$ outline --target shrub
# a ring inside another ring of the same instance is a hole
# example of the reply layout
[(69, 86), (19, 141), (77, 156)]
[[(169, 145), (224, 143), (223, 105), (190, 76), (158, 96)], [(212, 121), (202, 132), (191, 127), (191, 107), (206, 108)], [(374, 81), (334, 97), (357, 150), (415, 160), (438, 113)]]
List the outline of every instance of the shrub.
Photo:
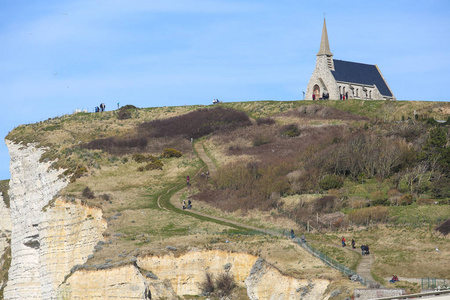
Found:
[(198, 285), (200, 285), (200, 289), (202, 292), (202, 296), (207, 296), (212, 293), (214, 292), (215, 288), (212, 274), (208, 273), (206, 273), (205, 276), (205, 280)]
[(88, 187), (86, 187), (82, 192), (82, 197), (89, 199), (91, 199), (95, 198), (94, 192)]
[(334, 207), (335, 207), (335, 203), (336, 197), (332, 196), (325, 196), (323, 197), (318, 199), (314, 204), (314, 211), (319, 212), (328, 213), (332, 212)]
[(327, 174), (329, 175), (325, 175), (319, 182), (319, 187), (324, 190), (335, 189), (341, 188), (343, 185), (343, 179), (339, 176), (332, 174)]
[(139, 163), (146, 162), (148, 161), (146, 156), (142, 154), (138, 153), (136, 153), (132, 155), (132, 159), (136, 162)]
[(445, 235), (449, 234), (450, 232), (450, 219), (447, 219), (446, 221), (436, 227), (435, 230)]
[(295, 137), (300, 135), (300, 131), (297, 126), (296, 124), (285, 125), (281, 130), (281, 135), (284, 137), (289, 137), (287, 138)]
[(348, 213), (348, 217), (349, 221), (353, 222), (360, 225), (371, 221), (374, 222), (384, 222), (387, 220), (388, 214), (388, 208), (386, 207), (381, 206), (377, 206), (375, 207), (371, 207), (353, 210)]
[(252, 125), (248, 117), (245, 113), (229, 108), (219, 107), (215, 107), (210, 109), (200, 109), (183, 115), (161, 120), (156, 120), (142, 123), (138, 127), (139, 136), (156, 137), (169, 137), (182, 136), (186, 138), (192, 138), (196, 139), (216, 131), (230, 131), (240, 127)]
[(9, 180), (0, 180), (0, 195), (4, 196), (3, 197), (3, 200), (7, 208), (11, 207), (10, 206), (10, 199), (8, 194), (9, 186)]
[(131, 116), (131, 112), (129, 110), (123, 109), (121, 108), (118, 113), (117, 118), (120, 120), (130, 119), (132, 115)]
[(431, 205), (435, 203), (437, 201), (434, 199), (419, 199), (416, 201), (417, 205)]
[(264, 135), (260, 134), (262, 135), (258, 135), (253, 138), (253, 146), (255, 146), (255, 147), (270, 143), (270, 140), (268, 136)]
[(236, 286), (236, 284), (232, 275), (227, 272), (226, 273), (222, 273), (215, 281), (217, 289), (218, 289), (221, 297), (230, 295), (233, 290)]
[(275, 124), (275, 120), (269, 117), (267, 118), (258, 118), (256, 121), (258, 126), (265, 125), (271, 125)]
[(83, 176), (83, 174), (87, 172), (87, 171), (86, 167), (82, 166), (77, 166), (75, 171), (71, 178), (70, 177), (70, 182), (75, 182), (76, 180), (77, 179)]
[(103, 194), (99, 196), (101, 197), (100, 198), (106, 201), (109, 201), (111, 197), (109, 194)]
[(406, 194), (402, 196), (401, 196), (399, 200), (398, 201), (398, 205), (405, 206), (412, 204), (413, 200), (413, 196), (410, 194)]
[(142, 137), (135, 138), (121, 139), (114, 137), (107, 138), (94, 140), (88, 143), (81, 146), (82, 148), (103, 150), (115, 154), (123, 154), (135, 152), (137, 149), (141, 149), (145, 148), (148, 144), (148, 140), (146, 138)]
[(182, 154), (181, 152), (171, 148), (167, 148), (163, 150), (163, 157), (168, 158), (175, 157), (177, 158), (182, 156)]
[(161, 160), (157, 160), (155, 161), (150, 163), (145, 166), (145, 170), (153, 170), (157, 169), (162, 170), (163, 168), (163, 164)]

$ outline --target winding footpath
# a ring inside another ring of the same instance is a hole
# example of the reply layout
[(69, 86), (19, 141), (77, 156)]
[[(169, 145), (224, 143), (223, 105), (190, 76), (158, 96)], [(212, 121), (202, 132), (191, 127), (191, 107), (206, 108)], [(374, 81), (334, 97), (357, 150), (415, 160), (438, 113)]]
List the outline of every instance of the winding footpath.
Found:
[[(261, 232), (267, 234), (275, 236), (285, 236), (279, 232), (273, 230), (255, 227), (242, 223), (224, 218), (213, 216), (200, 212), (193, 210), (189, 210), (189, 213), (208, 218), (214, 220), (219, 221), (222, 223), (228, 224), (233, 227), (233, 225), (239, 227)], [(362, 256), (362, 260), (360, 262), (357, 267), (356, 273), (369, 280), (375, 282), (371, 274), (371, 267), (374, 260), (373, 254), (369, 254), (371, 255)], [(211, 159), (206, 153), (203, 146), (203, 142), (196, 142), (194, 146), (198, 156), (206, 165), (210, 173), (210, 176), (213, 177), (217, 174), (217, 168)], [(181, 197), (185, 191), (186, 193), (187, 187), (181, 189), (171, 196), (170, 203), (176, 208), (182, 210), (182, 204)], [(160, 202), (160, 196), (157, 201), (159, 207), (163, 209), (167, 209)], [(349, 249), (349, 251), (354, 251), (359, 253), (358, 249)]]

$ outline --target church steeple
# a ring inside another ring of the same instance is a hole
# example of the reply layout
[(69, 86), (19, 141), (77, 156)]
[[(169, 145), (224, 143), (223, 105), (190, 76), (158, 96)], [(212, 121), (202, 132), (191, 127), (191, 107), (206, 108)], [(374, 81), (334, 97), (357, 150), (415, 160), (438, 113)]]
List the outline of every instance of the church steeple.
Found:
[(331, 53), (329, 44), (327, 31), (325, 17), (324, 20), (322, 34), (320, 48), (319, 52), (318, 52), (317, 56), (322, 55), (333, 56), (333, 54)]
[(327, 31), (325, 17), (324, 20), (322, 34), (320, 48), (318, 54), (317, 52), (317, 56), (326, 56), (327, 58), (328, 67), (333, 70), (334, 69), (333, 58), (332, 60), (333, 55), (330, 50)]

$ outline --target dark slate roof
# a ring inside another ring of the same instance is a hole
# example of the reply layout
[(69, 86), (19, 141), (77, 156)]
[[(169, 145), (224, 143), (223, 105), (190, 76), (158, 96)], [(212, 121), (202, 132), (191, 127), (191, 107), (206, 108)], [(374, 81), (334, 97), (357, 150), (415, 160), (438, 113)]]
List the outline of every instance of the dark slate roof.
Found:
[(331, 71), (336, 81), (340, 81), (358, 84), (372, 85), (376, 85), (379, 91), (382, 95), (391, 97), (393, 96), (391, 92), (376, 66), (374, 65), (365, 64), (346, 61), (338, 60), (334, 60), (334, 65), (335, 71)]

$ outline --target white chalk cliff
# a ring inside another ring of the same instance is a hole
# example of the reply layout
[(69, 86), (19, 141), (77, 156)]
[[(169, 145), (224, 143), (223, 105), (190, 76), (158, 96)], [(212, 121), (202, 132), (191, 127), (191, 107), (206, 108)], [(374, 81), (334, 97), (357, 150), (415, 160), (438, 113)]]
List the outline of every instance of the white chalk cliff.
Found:
[[(84, 206), (78, 201), (69, 201), (57, 197), (58, 193), (68, 182), (58, 176), (65, 170), (57, 170), (50, 168), (51, 162), (39, 162), (41, 156), (44, 151), (31, 145), (25, 146), (6, 141), (11, 156), (10, 169), (11, 177), (9, 190), (12, 226), (11, 239), (11, 249), (12, 257), (8, 281), (4, 293), (5, 299), (55, 299), (58, 286), (63, 282), (65, 275), (69, 274), (72, 267), (78, 264), (83, 264), (92, 253), (97, 242), (102, 239), (102, 234), (106, 227), (106, 221), (102, 219), (101, 209)], [(53, 205), (47, 205), (52, 201)]]

